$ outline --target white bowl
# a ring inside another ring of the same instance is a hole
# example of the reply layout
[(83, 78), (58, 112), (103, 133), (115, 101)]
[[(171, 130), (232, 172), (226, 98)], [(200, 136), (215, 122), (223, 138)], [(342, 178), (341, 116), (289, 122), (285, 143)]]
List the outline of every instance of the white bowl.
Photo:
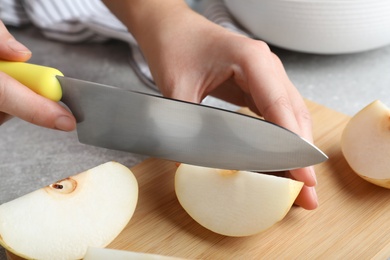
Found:
[(292, 50), (312, 53), (329, 54), (336, 54), (358, 52), (374, 49), (390, 44), (390, 0), (224, 0), (229, 11), (240, 24), (256, 37), (273, 45)]

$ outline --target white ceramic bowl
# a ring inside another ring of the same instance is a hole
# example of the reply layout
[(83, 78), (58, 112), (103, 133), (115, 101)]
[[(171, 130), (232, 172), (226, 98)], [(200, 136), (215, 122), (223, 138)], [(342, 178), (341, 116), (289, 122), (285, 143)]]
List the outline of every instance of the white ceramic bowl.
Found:
[(336, 54), (358, 52), (374, 49), (390, 44), (390, 0), (224, 0), (229, 10), (239, 23), (255, 36), (273, 45), (293, 50), (312, 53), (329, 54)]

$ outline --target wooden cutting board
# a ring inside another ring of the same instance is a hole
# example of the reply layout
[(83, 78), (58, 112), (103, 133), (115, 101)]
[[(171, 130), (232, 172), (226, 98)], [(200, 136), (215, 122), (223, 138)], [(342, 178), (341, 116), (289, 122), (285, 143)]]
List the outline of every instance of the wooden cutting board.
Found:
[(343, 157), (340, 148), (340, 136), (349, 117), (320, 105), (306, 101), (313, 117), (315, 144), (329, 156), (329, 160), (315, 167), (318, 180), (318, 193), (320, 204), (318, 209), (309, 211), (294, 206), (286, 217), (280, 222), (264, 232), (253, 236), (238, 238), (222, 236), (209, 231), (198, 224), (182, 209), (175, 196), (173, 179), (176, 167), (174, 163), (156, 159), (147, 160), (132, 169), (138, 180), (140, 189), (139, 202), (134, 215), (127, 227), (108, 247), (112, 248), (144, 252), (194, 259), (367, 259), (371, 258), (384, 259), (390, 256), (390, 190), (374, 186), (355, 175)]

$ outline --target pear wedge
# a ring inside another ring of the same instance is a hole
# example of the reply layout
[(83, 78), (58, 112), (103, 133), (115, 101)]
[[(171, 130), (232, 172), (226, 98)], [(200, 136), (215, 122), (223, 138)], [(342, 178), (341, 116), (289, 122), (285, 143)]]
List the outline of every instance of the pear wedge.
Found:
[(350, 166), (360, 177), (376, 185), (381, 186), (386, 188), (390, 188), (390, 109), (380, 101), (376, 100), (368, 105), (353, 116), (344, 129), (341, 138), (341, 146), (343, 155)]
[(88, 247), (105, 247), (123, 230), (131, 218), (135, 210), (138, 198), (138, 186), (135, 176), (127, 167), (115, 162), (108, 162), (79, 174), (62, 180), (9, 202), (0, 205), (0, 244), (13, 254), (26, 259), (81, 259), (85, 254)]
[(237, 171), (216, 169), (196, 166), (185, 164), (180, 164), (175, 175), (175, 192), (180, 203), (185, 210), (193, 219), (206, 228), (216, 233), (228, 236), (240, 237), (252, 235), (263, 231), (269, 228), (279, 221), (283, 219), (290, 209), (303, 186), (302, 182), (296, 181), (291, 179), (246, 171)]

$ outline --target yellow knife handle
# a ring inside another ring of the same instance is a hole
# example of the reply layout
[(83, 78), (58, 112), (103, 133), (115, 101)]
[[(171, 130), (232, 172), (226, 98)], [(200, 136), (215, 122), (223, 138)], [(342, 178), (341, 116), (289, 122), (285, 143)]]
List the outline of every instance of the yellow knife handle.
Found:
[(53, 68), (22, 62), (0, 61), (0, 71), (4, 72), (32, 90), (38, 94), (54, 101), (59, 101), (62, 96), (62, 89), (60, 84), (56, 77), (57, 76), (64, 76), (59, 70)]

